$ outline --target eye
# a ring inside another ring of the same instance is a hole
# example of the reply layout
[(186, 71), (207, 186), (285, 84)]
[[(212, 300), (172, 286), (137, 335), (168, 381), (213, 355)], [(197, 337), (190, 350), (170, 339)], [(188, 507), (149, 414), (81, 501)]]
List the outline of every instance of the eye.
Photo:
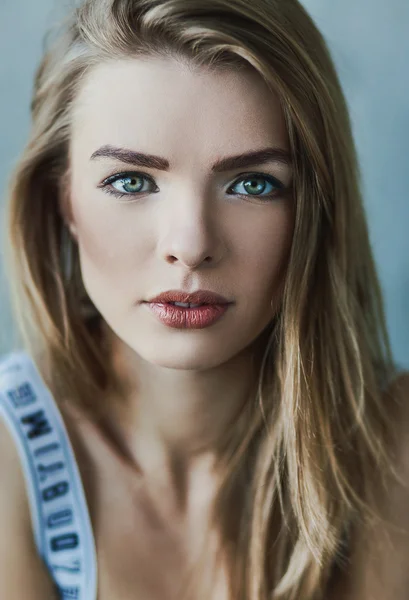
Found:
[(145, 188), (143, 184), (147, 182), (154, 186), (155, 185), (152, 179), (146, 175), (140, 173), (126, 172), (124, 173), (119, 173), (110, 177), (103, 181), (99, 187), (103, 188), (106, 193), (111, 194), (117, 197), (130, 196), (136, 195), (151, 191), (158, 191), (155, 186), (153, 190)]
[[(235, 192), (240, 196), (259, 196), (266, 199), (270, 199), (275, 196), (276, 196), (279, 191), (284, 189), (285, 186), (275, 178), (269, 175), (265, 175), (260, 173), (249, 173), (237, 180), (233, 186), (229, 189), (228, 193), (231, 193), (231, 190), (237, 186), (241, 186), (243, 191)], [(272, 187), (273, 189), (268, 190), (268, 186)], [(267, 193), (262, 193), (266, 191), (267, 187)]]
[[(146, 192), (155, 192), (159, 191), (154, 182), (148, 175), (136, 172), (123, 172), (111, 176), (102, 182), (98, 187), (103, 188), (105, 192), (120, 198), (124, 196), (137, 196)], [(243, 197), (259, 197), (264, 200), (268, 200), (274, 197), (285, 188), (284, 184), (272, 176), (260, 173), (249, 173), (242, 176), (231, 186), (227, 192), (229, 194), (236, 194)], [(231, 192), (236, 186), (242, 187), (242, 191)], [(149, 184), (153, 185), (153, 189), (149, 189)], [(143, 185), (148, 183), (148, 188)], [(268, 186), (273, 189), (268, 190)]]

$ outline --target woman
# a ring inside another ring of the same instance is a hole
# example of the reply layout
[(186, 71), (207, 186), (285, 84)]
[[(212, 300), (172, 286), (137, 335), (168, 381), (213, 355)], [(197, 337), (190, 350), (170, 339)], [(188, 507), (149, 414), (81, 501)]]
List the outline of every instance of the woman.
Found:
[(7, 486), (0, 512), (2, 528), (0, 584), (7, 597), (104, 599), (266, 599), (404, 598), (409, 553), (404, 431), (408, 376), (398, 373), (392, 359), (362, 203), (357, 162), (345, 100), (324, 40), (299, 2), (223, 0), (86, 0), (67, 20), (46, 53), (37, 74), (32, 106), (33, 123), (29, 142), (13, 175), (9, 199), (7, 248), (14, 305), (26, 352), (5, 357), (2, 372), (1, 466)]

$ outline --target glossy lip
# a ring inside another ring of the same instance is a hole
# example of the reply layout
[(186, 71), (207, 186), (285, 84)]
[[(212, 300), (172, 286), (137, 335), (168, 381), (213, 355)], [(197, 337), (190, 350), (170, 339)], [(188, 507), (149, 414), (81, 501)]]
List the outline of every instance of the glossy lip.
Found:
[(145, 303), (148, 309), (165, 325), (171, 328), (180, 329), (202, 329), (211, 326), (223, 316), (229, 308), (229, 304), (215, 304), (205, 305), (195, 308), (185, 308), (173, 305), (169, 303)]
[(228, 304), (232, 303), (224, 297), (216, 293), (209, 290), (199, 290), (189, 293), (179, 290), (168, 290), (144, 302), (153, 303), (161, 303), (176, 302), (198, 304), (213, 304), (222, 305)]

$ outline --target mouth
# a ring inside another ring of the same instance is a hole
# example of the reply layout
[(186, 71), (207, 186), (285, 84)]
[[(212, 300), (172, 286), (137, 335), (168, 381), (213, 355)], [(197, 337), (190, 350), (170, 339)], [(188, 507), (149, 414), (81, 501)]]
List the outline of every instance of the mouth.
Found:
[(218, 304), (214, 303), (209, 303), (197, 304), (172, 301), (163, 302), (156, 300), (153, 302), (145, 302), (149, 310), (164, 324), (169, 327), (179, 329), (202, 329), (210, 326), (217, 322), (228, 310), (231, 303)]
[(185, 308), (196, 308), (209, 305), (209, 303), (194, 304), (192, 303), (185, 303), (173, 301), (174, 302), (170, 301), (165, 303), (171, 305), (180, 307)]
[(228, 299), (221, 295), (210, 290), (198, 290), (194, 292), (186, 292), (179, 290), (170, 290), (166, 292), (163, 292), (151, 298), (147, 302), (150, 304), (166, 304), (184, 307), (187, 308), (212, 305), (218, 306), (232, 303)]

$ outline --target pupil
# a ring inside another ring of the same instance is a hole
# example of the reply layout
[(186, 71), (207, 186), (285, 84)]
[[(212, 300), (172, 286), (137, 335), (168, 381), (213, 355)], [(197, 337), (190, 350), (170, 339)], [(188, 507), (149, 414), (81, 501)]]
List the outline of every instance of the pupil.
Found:
[[(133, 177), (135, 178), (128, 178), (127, 183), (126, 181), (125, 186), (130, 186), (130, 187), (139, 185), (138, 184), (139, 178)], [(131, 190), (134, 191), (136, 190)]]
[[(244, 185), (246, 188), (255, 188), (260, 187), (260, 185), (265, 188), (265, 184), (260, 184), (256, 182), (261, 181), (257, 179), (251, 179), (253, 180), (248, 180), (247, 184), (246, 182), (245, 181)], [(252, 190), (247, 190), (251, 192), (249, 193), (254, 193), (254, 191), (254, 189)], [(260, 190), (255, 190), (256, 191), (263, 191), (259, 189)]]

